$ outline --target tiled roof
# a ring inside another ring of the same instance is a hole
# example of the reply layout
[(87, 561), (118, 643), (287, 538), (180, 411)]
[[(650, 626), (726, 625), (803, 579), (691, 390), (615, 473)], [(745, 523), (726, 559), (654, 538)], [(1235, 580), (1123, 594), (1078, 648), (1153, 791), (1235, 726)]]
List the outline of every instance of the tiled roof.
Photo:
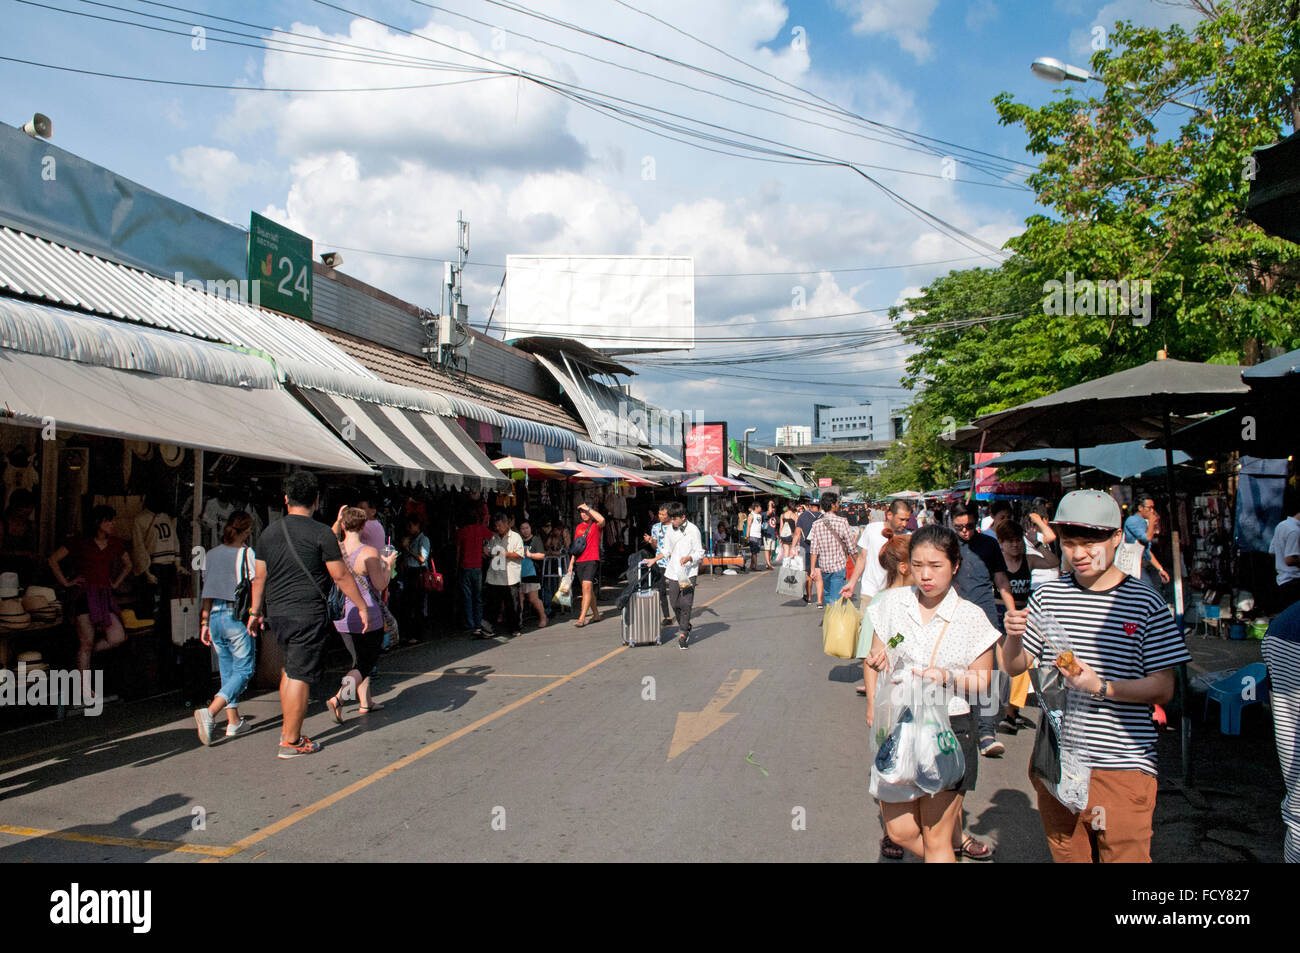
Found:
[(485, 379), (456, 377), (435, 371), (422, 359), (328, 328), (317, 326), (318, 331), (369, 370), (390, 382), (460, 397), (486, 406), (500, 413), (571, 430), (585, 440), (587, 432), (582, 423), (565, 408), (536, 396)]

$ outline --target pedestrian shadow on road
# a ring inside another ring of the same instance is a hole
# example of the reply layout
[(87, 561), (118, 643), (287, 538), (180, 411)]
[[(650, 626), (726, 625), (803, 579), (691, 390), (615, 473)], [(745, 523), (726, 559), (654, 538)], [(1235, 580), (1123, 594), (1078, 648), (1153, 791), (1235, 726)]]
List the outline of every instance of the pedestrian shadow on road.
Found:
[(74, 746), (61, 753), (51, 755), (48, 760), (27, 769), (20, 768), (0, 775), (0, 801), (27, 795), (51, 786), (128, 766), (142, 767), (158, 763), (176, 755), (193, 751), (198, 745), (192, 723), (184, 727), (153, 731), (126, 737), (105, 740), (101, 738), (88, 739), (84, 746)]
[(982, 838), (995, 836), (997, 846), (994, 861), (1004, 863), (1048, 863), (1052, 860), (1042, 828), (1036, 805), (1024, 791), (1003, 787), (994, 794), (988, 806), (977, 816), (968, 812), (966, 822), (966, 833)]
[[(25, 839), (0, 847), (0, 863), (27, 861), (84, 861), (96, 859), (86, 852), (101, 852), (103, 860), (122, 860), (121, 854), (108, 854), (128, 849), (130, 860), (147, 860), (158, 854), (171, 852), (182, 846), (185, 835), (193, 829), (195, 814), (190, 810), (177, 817), (143, 828), (137, 828), (137, 824), (151, 818), (189, 808), (196, 799), (178, 792), (159, 796), (150, 802), (126, 812), (107, 824), (85, 824), (72, 826), (54, 833)], [(147, 848), (128, 845), (96, 844), (95, 838), (123, 838), (174, 843), (170, 849), (157, 844)]]
[[(690, 645), (695, 645), (723, 632), (730, 630), (730, 625), (720, 621), (697, 625), (693, 621), (690, 636)], [(671, 639), (665, 637), (665, 643), (677, 641), (675, 632)], [(669, 632), (675, 631), (669, 628)]]
[(827, 677), (829, 681), (847, 683), (855, 683), (863, 680), (862, 664), (860, 660), (850, 660), (832, 667), (829, 671)]

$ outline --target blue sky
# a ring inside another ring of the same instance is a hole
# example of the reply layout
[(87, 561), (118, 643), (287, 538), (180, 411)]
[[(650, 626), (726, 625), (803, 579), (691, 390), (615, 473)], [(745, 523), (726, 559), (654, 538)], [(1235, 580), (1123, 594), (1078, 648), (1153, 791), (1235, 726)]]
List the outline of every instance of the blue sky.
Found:
[[(312, 236), (317, 245), (441, 259), (452, 254), (457, 209), (471, 221), (471, 263), (465, 276), (472, 320), (486, 319), (507, 253), (692, 255), (698, 275), (742, 273), (745, 277), (696, 279), (697, 336), (728, 339), (698, 347), (696, 353), (734, 357), (772, 349), (765, 335), (884, 327), (881, 313), (806, 320), (888, 306), (948, 268), (989, 262), (897, 208), (867, 182), (845, 169), (765, 163), (707, 153), (635, 130), (516, 79), (358, 63), (266, 51), (259, 39), (225, 36), (251, 46), (224, 45), (212, 15), (353, 43), (386, 56), (482, 65), (486, 58), (615, 96), (829, 155), (921, 174), (879, 173), (880, 182), (991, 245), (1000, 246), (1034, 208), (1027, 192), (944, 181), (940, 157), (798, 122), (586, 59), (579, 52), (813, 120), (827, 118), (479, 0), (444, 0), (436, 5), (488, 22), (480, 26), (408, 0), (343, 0), (338, 5), (478, 55), (459, 53), (305, 0), (259, 3), (177, 0), (189, 13), (131, 0), (113, 0), (132, 14), (72, 0), (50, 0), (80, 16), (0, 0), (9, 56), (109, 73), (236, 86), (363, 88), (476, 79), (475, 83), (414, 91), (314, 94), (221, 91), (128, 82), (0, 62), (5, 121), (18, 125), (38, 109), (54, 118), (56, 144), (242, 227), (253, 209)], [(1147, 23), (1192, 22), (1189, 11), (1144, 0), (792, 0), (640, 0), (632, 4), (745, 61), (875, 120), (1024, 162), (1022, 134), (998, 126), (990, 100), (1003, 89), (1033, 104), (1059, 94), (1027, 69), (1042, 54), (1085, 65), (1093, 26), (1124, 17)], [(893, 341), (874, 348), (751, 367), (785, 382), (711, 377), (703, 370), (647, 370), (633, 381), (637, 391), (660, 405), (759, 428), (757, 443), (786, 421), (811, 423), (811, 404), (907, 399), (895, 386), (906, 350)], [(793, 90), (611, 0), (534, 0), (524, 5), (690, 64), (794, 94)], [(423, 305), (436, 305), (441, 266), (345, 249), (344, 271)], [(87, 14), (146, 22), (174, 33), (153, 32), (87, 18)], [(998, 180), (958, 163), (957, 179)], [(538, 45), (517, 33), (569, 47), (574, 53)], [(804, 310), (791, 306), (795, 287), (803, 288)], [(267, 31), (225, 23), (262, 38)], [(800, 271), (801, 277), (758, 275)]]

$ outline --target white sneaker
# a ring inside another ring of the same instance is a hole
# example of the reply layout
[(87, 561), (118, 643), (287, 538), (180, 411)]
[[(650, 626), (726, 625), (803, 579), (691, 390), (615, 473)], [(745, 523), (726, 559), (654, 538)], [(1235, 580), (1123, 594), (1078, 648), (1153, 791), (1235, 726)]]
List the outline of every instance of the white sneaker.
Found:
[(227, 738), (232, 738), (251, 732), (251, 727), (247, 723), (245, 718), (241, 717), (240, 722), (233, 724), (228, 724), (225, 732)]
[(196, 721), (199, 739), (204, 746), (209, 746), (211, 743), (211, 738), (214, 726), (214, 720), (207, 707), (197, 709), (194, 713), (194, 717)]

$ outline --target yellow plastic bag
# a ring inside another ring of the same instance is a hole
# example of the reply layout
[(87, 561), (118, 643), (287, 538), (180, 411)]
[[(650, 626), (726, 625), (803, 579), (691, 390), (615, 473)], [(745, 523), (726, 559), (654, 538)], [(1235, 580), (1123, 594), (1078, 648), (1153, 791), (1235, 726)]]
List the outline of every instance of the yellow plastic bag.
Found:
[(843, 598), (826, 608), (823, 619), (823, 649), (826, 655), (838, 658), (854, 658), (862, 615), (851, 600)]

